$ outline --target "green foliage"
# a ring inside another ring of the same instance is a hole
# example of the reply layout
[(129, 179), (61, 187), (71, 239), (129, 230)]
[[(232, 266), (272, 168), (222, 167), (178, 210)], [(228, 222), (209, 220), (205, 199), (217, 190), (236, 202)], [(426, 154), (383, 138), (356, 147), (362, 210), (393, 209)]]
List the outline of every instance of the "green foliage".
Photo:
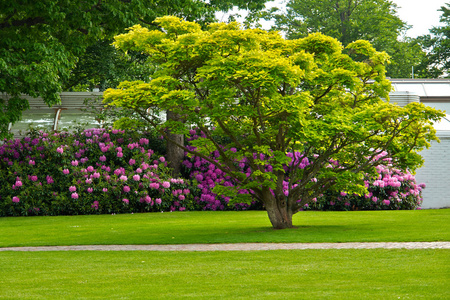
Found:
[[(344, 48), (336, 39), (317, 33), (295, 40), (285, 40), (277, 33), (254, 29), (241, 30), (239, 24), (211, 24), (206, 31), (193, 24), (170, 16), (154, 20), (163, 27), (163, 31), (151, 30), (136, 25), (127, 33), (115, 37), (115, 45), (124, 50), (143, 51), (160, 66), (150, 82), (124, 82), (118, 88), (105, 91), (105, 103), (133, 110), (163, 134), (165, 127), (178, 134), (187, 133), (187, 125), (196, 125), (211, 143), (198, 144), (196, 149), (183, 149), (208, 160), (205, 154), (212, 144), (221, 156), (217, 161), (209, 161), (254, 192), (254, 197), (264, 204), (270, 214), (277, 209), (286, 212), (288, 224), (292, 215), (326, 188), (359, 193), (366, 191), (363, 182), (364, 173), (374, 174), (374, 167), (388, 162), (373, 160), (378, 155), (387, 151), (394, 167), (413, 170), (422, 164), (422, 158), (416, 152), (429, 145), (429, 141), (437, 139), (431, 123), (443, 116), (441, 112), (417, 103), (402, 108), (384, 101), (391, 89), (390, 82), (386, 79), (384, 66), (390, 57), (384, 52), (378, 52), (366, 41), (355, 41)], [(160, 124), (147, 112), (149, 108), (168, 110), (180, 115), (180, 120), (173, 120), (167, 124)], [(303, 156), (298, 160), (292, 159), (289, 171), (278, 167), (268, 171), (269, 166), (281, 166), (280, 153), (299, 152)], [(245, 179), (235, 165), (235, 157), (244, 157), (251, 168), (251, 174)], [(287, 177), (289, 173), (289, 196), (284, 197), (282, 183)], [(230, 140), (227, 144), (218, 144), (214, 136), (225, 136)], [(308, 166), (299, 169), (302, 159), (308, 159)], [(330, 161), (339, 161), (339, 167), (332, 167)], [(237, 148), (235, 155), (227, 150)], [(281, 228), (291, 225), (273, 225)]]
[[(146, 81), (154, 71), (155, 66), (146, 63), (147, 55), (140, 52), (130, 51), (124, 53), (115, 49), (111, 44), (111, 39), (101, 39), (89, 46), (84, 54), (78, 58), (79, 60), (76, 66), (72, 71), (69, 78), (63, 85), (63, 89), (78, 89), (82, 87), (91, 89), (98, 86), (102, 91), (110, 87), (116, 87), (120, 81), (129, 80), (142, 80)], [(141, 16), (142, 12), (137, 13), (133, 10), (133, 5), (124, 6), (120, 8), (123, 12), (129, 11), (128, 16), (122, 27), (116, 33), (124, 32), (125, 28), (138, 23), (148, 28), (155, 29), (159, 27), (152, 21), (157, 17), (168, 15), (176, 16), (189, 21), (196, 21), (204, 27), (207, 24), (217, 21), (215, 14), (219, 11), (228, 11), (236, 7), (244, 9), (252, 15), (264, 8), (264, 4), (268, 0), (252, 0), (248, 1), (236, 0), (230, 0), (210, 1), (206, 2), (196, 0), (142, 1), (146, 7), (145, 10), (146, 17)]]
[(386, 0), (364, 0), (360, 1), (352, 0), (289, 0), (287, 4), (286, 14), (274, 13), (267, 16), (275, 19), (276, 29), (286, 32), (288, 38), (306, 37), (309, 33), (320, 32), (338, 39), (345, 46), (359, 39), (370, 41), (376, 50), (387, 52), (391, 57), (391, 64), (386, 67), (387, 75), (394, 78), (409, 78), (411, 71), (411, 66), (416, 66), (425, 58), (425, 53), (416, 41), (408, 38), (402, 38), (402, 34), (410, 27), (396, 15), (397, 6), (393, 2)]
[[(151, 72), (144, 62), (147, 56), (134, 53), (125, 54), (116, 51), (110, 44), (110, 39), (130, 26), (137, 23), (153, 28), (158, 27), (153, 22), (156, 17), (170, 14), (206, 24), (215, 20), (215, 12), (221, 10), (230, 10), (235, 4), (240, 8), (254, 10), (262, 9), (266, 0), (256, 0), (248, 1), (236, 0), (218, 1), (178, 0), (163, 1), (145, 0), (128, 1), (120, 0), (101, 1), (95, 0), (42, 0), (38, 1), (0, 1), (0, 93), (9, 94), (8, 102), (0, 98), (0, 138), (8, 136), (8, 124), (19, 120), (22, 112), (28, 107), (27, 101), (21, 98), (21, 93), (35, 97), (41, 96), (49, 106), (60, 102), (60, 92), (64, 89), (79, 90), (97, 86), (103, 89), (116, 86), (118, 82), (129, 79), (147, 79)], [(146, 67), (144, 72), (142, 65)]]
[(46, 0), (27, 3), (21, 1), (1, 1), (0, 6), (0, 92), (8, 94), (11, 98), (7, 101), (0, 100), (0, 108), (2, 112), (0, 137), (6, 135), (6, 126), (17, 121), (20, 117), (23, 110), (27, 108), (27, 101), (19, 97), (23, 93), (34, 97), (41, 96), (49, 106), (59, 102), (63, 82), (69, 78), (71, 69), (75, 67), (79, 56), (83, 54), (87, 46), (99, 39), (110, 37), (118, 32), (131, 21), (135, 22), (138, 18), (147, 18), (145, 7), (147, 1), (134, 2), (129, 4), (119, 0), (100, 2), (92, 0), (86, 1)]
[(63, 84), (63, 91), (90, 91), (97, 87), (102, 91), (109, 87), (116, 87), (121, 81), (128, 80), (144, 80), (149, 77), (152, 72), (152, 66), (145, 64), (147, 56), (139, 53), (130, 51), (126, 54), (116, 49), (111, 45), (112, 41), (109, 39), (105, 40), (100, 40), (93, 44), (87, 47), (85, 53), (79, 57), (75, 68), (71, 70), (70, 76)]

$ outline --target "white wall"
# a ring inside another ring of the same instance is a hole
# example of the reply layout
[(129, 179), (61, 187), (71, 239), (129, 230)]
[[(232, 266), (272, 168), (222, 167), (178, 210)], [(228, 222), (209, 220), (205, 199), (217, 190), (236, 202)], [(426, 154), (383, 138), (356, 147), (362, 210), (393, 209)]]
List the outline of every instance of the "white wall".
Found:
[(423, 201), (422, 208), (437, 208), (450, 207), (450, 131), (437, 131), (437, 135), (440, 139), (440, 143), (434, 142), (431, 143), (431, 147), (420, 152), (425, 161), (423, 167), (417, 170), (416, 175), (416, 179), (417, 183), (426, 183), (426, 188), (422, 191)]

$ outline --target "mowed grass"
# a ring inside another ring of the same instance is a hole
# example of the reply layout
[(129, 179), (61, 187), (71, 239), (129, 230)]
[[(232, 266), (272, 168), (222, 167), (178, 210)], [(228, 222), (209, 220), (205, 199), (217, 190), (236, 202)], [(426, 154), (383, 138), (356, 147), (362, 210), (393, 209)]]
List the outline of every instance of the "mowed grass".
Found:
[(449, 250), (367, 250), (350, 250), (285, 250), (242, 252), (154, 252), (132, 251), (119, 252), (89, 251), (59, 252), (0, 252), (0, 298), (11, 299), (449, 299)]
[(41, 217), (18, 217), (0, 218), (0, 247), (17, 246), (132, 244), (176, 244), (199, 243), (284, 242), (290, 243), (299, 242), (379, 242), (450, 241), (450, 209), (439, 210), (393, 211), (318, 212), (314, 211), (301, 212), (295, 215), (293, 221), (297, 228), (285, 230), (273, 230), (265, 211), (217, 212), (186, 212), (108, 215)]
[[(0, 299), (297, 299), (450, 299), (449, 289), (450, 281), (449, 250), (439, 249), (417, 250), (395, 249), (382, 249), (322, 250), (233, 251), (203, 252), (101, 251), (0, 252)], [(294, 217), (295, 230), (272, 230), (265, 211), (240, 212), (193, 212), (120, 215), (0, 218), (0, 247), (23, 246), (104, 244), (163, 244), (198, 243), (285, 242), (449, 241), (449, 223), (450, 210), (350, 212), (301, 212)]]

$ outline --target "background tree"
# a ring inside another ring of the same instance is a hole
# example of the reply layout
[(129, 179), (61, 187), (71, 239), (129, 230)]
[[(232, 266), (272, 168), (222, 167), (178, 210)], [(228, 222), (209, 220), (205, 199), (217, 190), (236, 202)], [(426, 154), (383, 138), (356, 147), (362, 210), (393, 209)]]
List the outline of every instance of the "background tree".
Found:
[[(318, 33), (300, 39), (285, 40), (277, 33), (254, 29), (241, 30), (239, 24), (211, 24), (206, 31), (200, 25), (173, 17), (165, 17), (155, 20), (164, 31), (150, 30), (135, 25), (128, 33), (116, 37), (115, 44), (119, 49), (145, 52), (159, 68), (150, 82), (137, 81), (121, 83), (118, 88), (105, 91), (105, 102), (111, 105), (132, 109), (167, 137), (165, 129), (181, 134), (189, 132), (189, 125), (197, 126), (205, 135), (196, 140), (193, 148), (177, 143), (183, 150), (206, 159), (234, 180), (236, 186), (220, 186), (214, 191), (232, 196), (232, 201), (250, 200), (238, 192), (240, 188), (252, 190), (252, 196), (263, 203), (274, 228), (292, 228), (292, 215), (326, 190), (343, 190), (349, 193), (365, 194), (364, 173), (373, 174), (376, 165), (383, 164), (413, 170), (422, 164), (422, 157), (416, 153), (437, 137), (430, 121), (440, 119), (442, 113), (418, 103), (412, 103), (403, 108), (383, 101), (383, 97), (388, 98), (390, 83), (385, 77), (384, 65), (388, 59), (387, 53), (377, 51), (366, 41), (356, 41), (343, 48), (337, 40)], [(180, 118), (160, 124), (146, 111), (150, 107), (156, 113), (162, 109), (178, 114)], [(242, 172), (239, 162), (248, 164), (250, 168)], [(376, 159), (388, 154), (389, 159)], [(211, 157), (213, 151), (220, 155)]]
[(92, 1), (68, 1), (46, 0), (42, 1), (0, 1), (0, 92), (8, 94), (9, 98), (7, 102), (0, 100), (0, 108), (2, 113), (0, 117), (0, 136), (5, 136), (8, 123), (13, 123), (19, 119), (22, 111), (28, 107), (27, 101), (20, 97), (21, 93), (36, 97), (41, 95), (45, 102), (51, 105), (59, 102), (62, 83), (69, 77), (71, 69), (76, 65), (78, 57), (82, 55), (86, 47), (98, 39), (110, 37), (118, 32), (129, 22), (131, 17), (144, 20), (147, 16), (145, 8), (149, 1), (132, 2), (118, 0), (105, 2)]
[(124, 73), (123, 63), (133, 66), (134, 61), (124, 60), (107, 46), (108, 40), (128, 27), (137, 24), (154, 28), (153, 20), (159, 16), (170, 14), (205, 23), (213, 21), (215, 12), (219, 10), (227, 10), (236, 5), (240, 8), (249, 10), (262, 9), (266, 0), (254, 0), (250, 1), (234, 0), (221, 1), (179, 0), (164, 1), (160, 0), (113, 0), (107, 1), (89, 0), (81, 1), (61, 0), (19, 1), (0, 0), (0, 92), (8, 95), (8, 101), (0, 100), (0, 138), (6, 137), (8, 124), (16, 122), (20, 118), (22, 111), (28, 108), (28, 102), (19, 95), (41, 96), (47, 104), (52, 105), (60, 101), (59, 94), (64, 87), (69, 88), (78, 83), (87, 83), (105, 85), (115, 83)]
[(153, 67), (145, 63), (148, 57), (144, 54), (138, 53), (132, 51), (125, 53), (114, 48), (111, 38), (106, 40), (100, 40), (86, 48), (85, 53), (79, 57), (76, 66), (70, 72), (70, 76), (62, 84), (63, 91), (90, 91), (97, 87), (101, 92), (108, 88), (117, 86), (121, 81), (128, 80), (147, 80), (152, 73)]
[(289, 0), (286, 5), (287, 9), (285, 14), (274, 14), (276, 29), (286, 32), (286, 36), (291, 39), (306, 36), (310, 33), (319, 32), (336, 38), (345, 46), (354, 41), (361, 39), (369, 41), (378, 51), (385, 51), (391, 56), (391, 64), (387, 66), (387, 76), (398, 78), (410, 78), (411, 67), (419, 64), (425, 54), (415, 40), (401, 37), (409, 27), (409, 26), (397, 16), (397, 6), (389, 0)]
[[(97, 87), (102, 91), (110, 87), (114, 87), (121, 81), (135, 79), (145, 80), (152, 74), (152, 67), (145, 64), (146, 56), (139, 53), (128, 52), (126, 56), (122, 51), (117, 51), (112, 45), (113, 40), (111, 39), (102, 39), (97, 41), (88, 47), (83, 55), (79, 57), (75, 68), (71, 71), (70, 78), (63, 85), (63, 90), (79, 90)], [(158, 0), (148, 4), (148, 16), (146, 20), (139, 18), (134, 18), (133, 22), (129, 22), (122, 27), (118, 33), (124, 32), (125, 28), (136, 24), (140, 24), (148, 28), (157, 29), (157, 25), (152, 22), (157, 16), (171, 15), (180, 17), (188, 21), (195, 21), (204, 26), (209, 23), (216, 21), (215, 13), (219, 11), (229, 11), (235, 6), (251, 13), (262, 10), (267, 0), (255, 0), (249, 1), (233, 0), (209, 1), (187, 0), (173, 0), (165, 1)]]
[(443, 76), (447, 77), (450, 76), (449, 72), (450, 68), (450, 5), (448, 2), (445, 6), (440, 7), (441, 14), (440, 21), (445, 24), (444, 26), (434, 27), (430, 30), (431, 34), (419, 37), (420, 44), (426, 49), (427, 54), (426, 59), (417, 69), (417, 73), (418, 77), (429, 78), (435, 78)]

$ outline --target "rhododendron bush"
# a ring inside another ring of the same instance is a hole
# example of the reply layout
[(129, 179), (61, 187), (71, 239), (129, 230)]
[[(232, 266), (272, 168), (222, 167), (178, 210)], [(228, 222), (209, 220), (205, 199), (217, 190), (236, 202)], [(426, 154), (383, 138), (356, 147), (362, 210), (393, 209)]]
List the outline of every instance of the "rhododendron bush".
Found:
[[(56, 133), (52, 134), (35, 131), (23, 139), (6, 141), (0, 148), (0, 216), (89, 214), (196, 210), (231, 210), (264, 209), (261, 203), (253, 199), (248, 203), (239, 202), (226, 196), (213, 192), (216, 186), (233, 186), (238, 185), (236, 181), (207, 160), (198, 156), (187, 156), (183, 162), (185, 178), (171, 178), (167, 169), (161, 137), (144, 132), (103, 129), (90, 129), (74, 133)], [(377, 177), (367, 177), (365, 184), (369, 192), (362, 196), (340, 192), (325, 191), (310, 204), (304, 205), (302, 209), (339, 210), (372, 209), (413, 209), (420, 206), (422, 185), (417, 185), (412, 174), (393, 168), (379, 165), (377, 169)], [(237, 166), (245, 176), (253, 172), (244, 158), (236, 162)], [(191, 130), (188, 142), (194, 141), (205, 134), (198, 130)], [(239, 195), (252, 196), (252, 190), (238, 189)], [(310, 162), (304, 158), (298, 168), (306, 168)], [(289, 181), (283, 181), (284, 193), (287, 197)], [(209, 155), (212, 160), (220, 158), (217, 150)], [(296, 155), (287, 152), (287, 157), (291, 159)], [(381, 155), (378, 159), (390, 159)], [(153, 149), (159, 149), (160, 153), (155, 153)]]
[[(193, 180), (193, 184), (201, 191), (200, 195), (195, 197), (196, 202), (203, 207), (204, 210), (223, 210), (228, 208), (237, 210), (256, 209), (262, 209), (262, 204), (253, 199), (248, 203), (243, 202), (239, 202), (239, 197), (233, 198), (214, 192), (214, 188), (222, 186), (232, 187), (237, 185), (237, 181), (206, 159), (198, 156), (187, 156), (182, 163), (185, 169), (185, 176)], [(199, 130), (192, 129), (189, 133), (188, 143), (196, 140), (205, 134)], [(245, 163), (243, 158), (240, 162), (236, 162), (241, 172), (247, 176), (247, 172), (251, 172), (249, 166)], [(219, 151), (213, 151), (208, 158), (216, 162), (220, 156)], [(243, 189), (237, 191), (240, 196), (244, 195), (250, 196), (251, 190)], [(187, 146), (189, 149), (194, 150), (194, 146)]]
[(303, 209), (332, 210), (374, 210), (397, 209), (418, 209), (422, 203), (422, 191), (425, 186), (423, 183), (417, 184), (414, 176), (407, 171), (405, 172), (390, 167), (378, 166), (377, 169), (378, 176), (368, 176), (364, 182), (369, 192), (363, 195), (349, 194), (345, 192), (334, 192), (326, 191), (317, 198), (310, 204), (306, 205)]
[(36, 131), (25, 138), (7, 141), (0, 147), (0, 216), (37, 215), (58, 215), (166, 211), (195, 209), (190, 182), (182, 178), (170, 178), (164, 157), (152, 149), (162, 149), (160, 139), (156, 137), (147, 138), (149, 134), (132, 131), (97, 129), (91, 129), (72, 134), (66, 132), (50, 134)]
[[(391, 83), (385, 76), (385, 65), (389, 60), (387, 53), (376, 51), (369, 42), (360, 40), (351, 43), (344, 48), (336, 39), (317, 33), (295, 40), (286, 40), (277, 32), (254, 29), (243, 30), (238, 23), (214, 23), (204, 29), (198, 24), (170, 16), (155, 19), (161, 30), (149, 30), (138, 25), (131, 27), (128, 33), (116, 36), (114, 44), (118, 49), (147, 53), (149, 62), (158, 66), (148, 81), (123, 82), (115, 89), (107, 89), (104, 94), (106, 104), (131, 110), (150, 126), (169, 138), (168, 132), (185, 136), (193, 125), (204, 133), (191, 142), (189, 146), (171, 139), (170, 143), (203, 160), (189, 162), (195, 165), (207, 162), (214, 166), (204, 174), (197, 174), (202, 191), (214, 186), (211, 191), (221, 197), (213, 204), (212, 195), (204, 193), (202, 201), (210, 203), (210, 209), (220, 207), (226, 201), (251, 204), (255, 199), (263, 205), (274, 228), (280, 229), (293, 227), (292, 216), (327, 193), (345, 193), (349, 195), (363, 195), (370, 193), (364, 181), (377, 175), (377, 167), (415, 171), (424, 162), (418, 152), (437, 139), (431, 123), (443, 117), (443, 113), (420, 103), (411, 103), (403, 107), (388, 102)], [(157, 115), (162, 111), (169, 111), (176, 117), (160, 123)], [(388, 206), (397, 196), (390, 194), (379, 198)], [(388, 156), (391, 160), (379, 159), (380, 155)]]
[[(397, 209), (418, 209), (422, 202), (422, 190), (426, 185), (416, 183), (415, 178), (410, 172), (394, 168), (388, 165), (377, 165), (375, 177), (367, 174), (363, 184), (369, 191), (364, 195), (348, 194), (344, 191), (325, 190), (313, 199), (312, 203), (304, 205), (300, 210), (374, 210)], [(201, 195), (196, 197), (197, 202), (204, 204), (202, 209), (219, 210), (225, 209), (231, 198), (214, 193), (214, 188), (221, 185), (228, 186), (237, 185), (233, 179), (208, 161), (198, 156), (188, 157), (183, 163), (189, 176), (201, 191)], [(263, 209), (262, 204), (253, 200), (250, 204), (242, 203), (235, 203), (230, 206), (236, 209)], [(243, 174), (251, 174), (251, 168), (243, 160), (235, 162)], [(204, 135), (201, 131), (191, 129), (189, 141), (195, 140)], [(386, 156), (387, 152), (374, 157), (375, 160), (382, 160), (389, 163), (392, 159)], [(286, 197), (289, 193), (289, 183), (288, 178), (283, 183), (283, 192)], [(309, 165), (309, 159), (303, 158), (298, 168), (303, 169)], [(241, 189), (237, 192), (242, 195), (252, 195), (252, 190)], [(287, 157), (293, 160), (294, 156), (302, 157), (302, 153), (287, 153)], [(213, 160), (220, 156), (217, 150), (210, 154)], [(283, 167), (287, 172), (292, 163)], [(334, 160), (331, 164), (339, 165)], [(272, 169), (269, 164), (268, 170)]]

